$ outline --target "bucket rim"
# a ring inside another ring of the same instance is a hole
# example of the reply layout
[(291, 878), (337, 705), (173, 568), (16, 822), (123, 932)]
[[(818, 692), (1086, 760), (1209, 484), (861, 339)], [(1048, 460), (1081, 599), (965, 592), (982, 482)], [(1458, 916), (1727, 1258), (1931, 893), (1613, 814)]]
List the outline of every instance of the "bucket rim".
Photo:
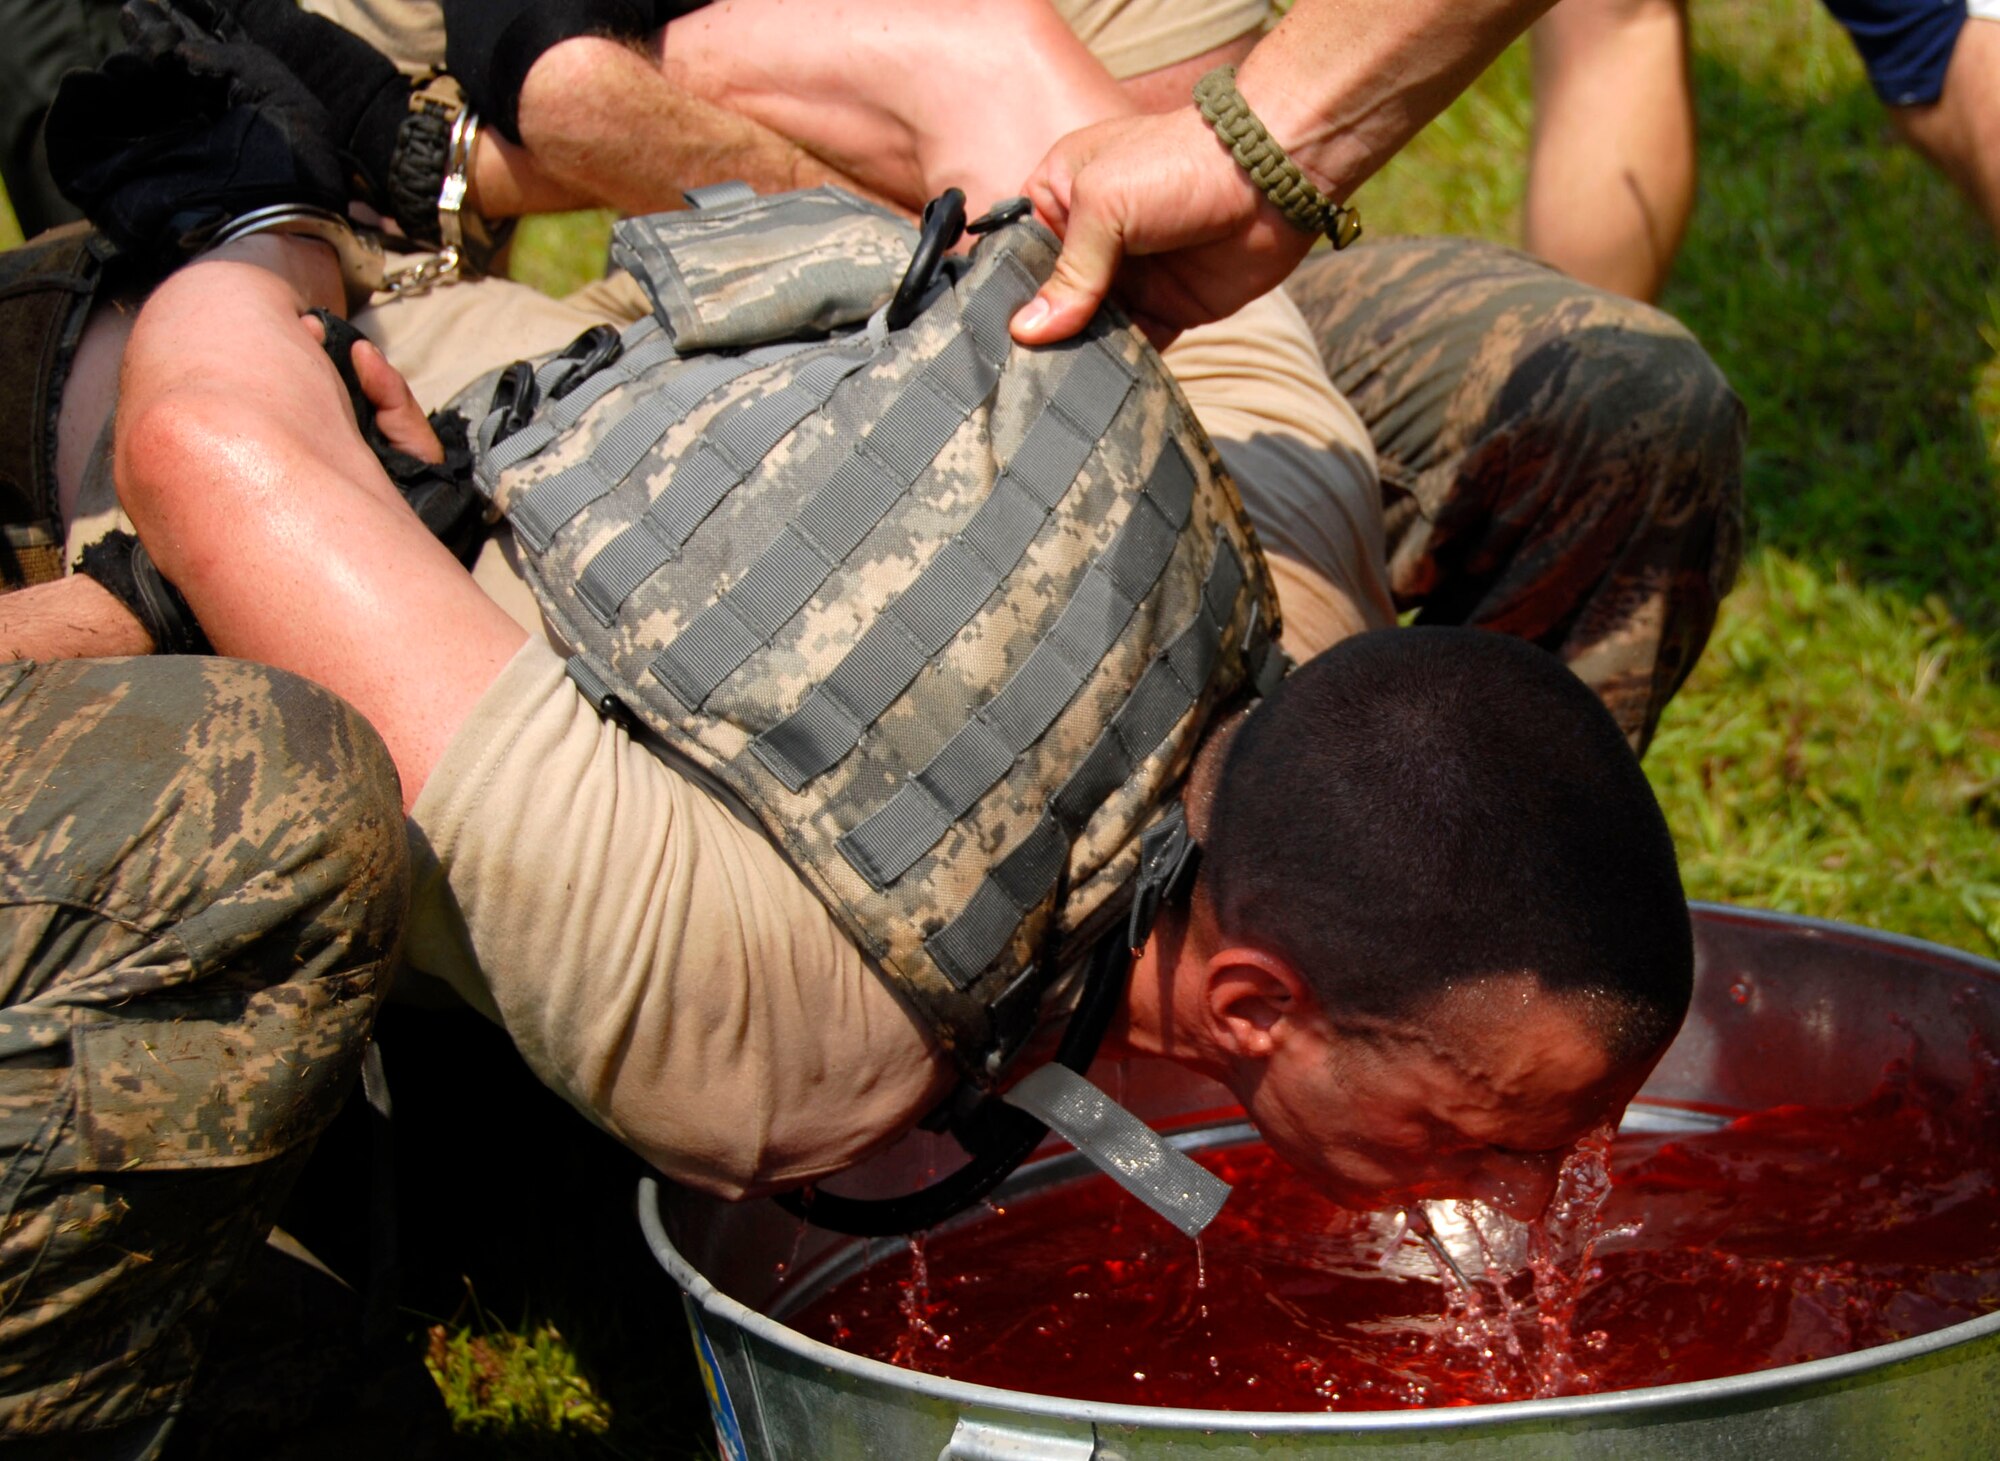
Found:
[[(1446, 1429), (1583, 1418), (1741, 1401), (1768, 1393), (1828, 1385), (2000, 1335), (2000, 1310), (1922, 1335), (1826, 1358), (1711, 1379), (1578, 1395), (1461, 1406), (1374, 1411), (1229, 1411), (1088, 1401), (988, 1386), (905, 1369), (813, 1339), (723, 1293), (679, 1253), (666, 1231), (659, 1207), (660, 1180), (650, 1173), (638, 1183), (637, 1214), (649, 1249), (690, 1302), (709, 1315), (806, 1361), (865, 1380), (962, 1407), (1113, 1427), (1224, 1432), (1340, 1433)], [(1909, 936), (1790, 913), (1700, 902), (1689, 905), (1695, 919), (1781, 927), (1914, 954), (2000, 982), (2000, 961)]]

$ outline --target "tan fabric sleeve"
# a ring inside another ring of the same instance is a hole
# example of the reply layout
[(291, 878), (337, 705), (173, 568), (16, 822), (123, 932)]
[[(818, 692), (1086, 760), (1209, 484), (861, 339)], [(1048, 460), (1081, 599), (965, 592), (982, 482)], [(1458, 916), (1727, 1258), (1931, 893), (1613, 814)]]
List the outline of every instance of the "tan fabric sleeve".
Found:
[(1276, 12), (1271, 0), (1053, 0), (1054, 8), (1112, 75), (1120, 80), (1184, 61), (1269, 24)]
[(423, 409), (433, 411), (468, 383), (493, 368), (564, 347), (605, 317), (509, 280), (489, 278), (440, 286), (420, 295), (394, 297), (379, 295), (353, 319), (405, 376)]
[(326, 18), (364, 39), (407, 72), (415, 74), (444, 64), (445, 28), (440, 0), (298, 0), (299, 8)]
[(1384, 529), (1374, 450), (1358, 413), (1332, 388), (1304, 319), (1285, 294), (1273, 291), (1223, 321), (1186, 332), (1165, 353), (1165, 359), (1238, 484), (1246, 509), (1272, 562), (1285, 621), (1284, 647), (1301, 662), (1355, 632), (1396, 622), (1386, 577)]
[(941, 1097), (951, 1077), (912, 1018), (770, 844), (588, 707), (546, 643), (530, 639), (474, 709), (420, 795), (411, 817), (429, 848), (431, 871), (418, 890), (409, 957), (497, 1016), (538, 1076), (672, 1177), (730, 1196), (805, 1181), (841, 1169), (908, 1127)]

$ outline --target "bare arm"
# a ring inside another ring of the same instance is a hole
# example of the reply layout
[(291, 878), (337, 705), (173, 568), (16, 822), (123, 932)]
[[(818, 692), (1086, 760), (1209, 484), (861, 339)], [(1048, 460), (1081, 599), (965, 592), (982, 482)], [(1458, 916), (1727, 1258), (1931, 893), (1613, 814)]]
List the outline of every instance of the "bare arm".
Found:
[(155, 647), (149, 635), (123, 604), (88, 576), (71, 576), (0, 596), (0, 661), (82, 658), (150, 654)]
[(413, 516), (361, 440), (337, 375), (299, 314), (340, 295), (329, 253), (316, 243), (258, 238), (188, 267), (162, 285), (141, 313), (126, 354), (117, 431), (117, 476), (122, 501), (163, 572), (185, 594), (218, 651), (297, 672), (346, 698), (384, 735), (402, 776), (406, 805), (413, 801), (454, 731), (525, 636)]
[[(1027, 344), (1067, 338), (1083, 326), (1119, 275), (1121, 294), (1158, 337), (1222, 316), (1280, 283), (1311, 246), (1312, 238), (1291, 227), (1252, 185), (1191, 104), (1171, 113), (1103, 123), (1061, 139), (1031, 175), (1026, 190), (1065, 238), (1064, 253), (1054, 278), (1015, 320), (1015, 336)], [(1253, 49), (1238, 71), (1239, 90), (1276, 140), (1329, 198), (1345, 199), (1405, 144), (1542, 12), (1551, 0), (1300, 0), (1275, 30)]]
[(680, 188), (739, 177), (766, 191), (833, 182), (912, 211), (949, 185), (965, 189), (975, 211), (1015, 192), (1027, 170), (1063, 132), (1133, 110), (1131, 101), (1046, 0), (720, 0), (668, 25), (653, 38), (654, 55), (641, 55), (616, 41), (585, 37), (554, 45), (530, 67), (518, 104), (525, 150), (482, 140), (477, 176), (479, 206), (491, 216), (600, 202), (634, 211), (677, 204)]
[(948, 186), (964, 188), (973, 211), (1018, 192), (1020, 179), (1055, 139), (1071, 129), (1134, 110), (1133, 103), (1047, 0), (720, 0), (668, 25), (658, 38), (660, 70), (681, 91), (713, 101), (802, 145), (886, 199), (913, 210)]
[(517, 104), (523, 150), (494, 137), (483, 143), (476, 163), (477, 203), (488, 216), (497, 217), (596, 204), (637, 213), (680, 206), (682, 189), (732, 179), (743, 179), (761, 190), (777, 191), (835, 183), (863, 193), (871, 190), (774, 130), (672, 83), (650, 57), (616, 40), (582, 36), (551, 47), (530, 67)]

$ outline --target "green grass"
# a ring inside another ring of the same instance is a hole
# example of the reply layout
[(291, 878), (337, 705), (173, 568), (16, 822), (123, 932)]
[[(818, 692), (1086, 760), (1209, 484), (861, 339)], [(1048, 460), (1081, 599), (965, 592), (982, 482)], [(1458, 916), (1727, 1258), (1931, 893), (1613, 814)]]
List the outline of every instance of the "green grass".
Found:
[[(1844, 35), (1811, 0), (1696, 0), (1693, 15), (1702, 172), (1693, 226), (1663, 303), (1701, 337), (1749, 406), (1746, 490), (1751, 548), (1705, 660), (1669, 711), (1646, 765), (1667, 809), (1694, 895), (1844, 919), (2000, 954), (2000, 694), (1993, 655), (2000, 638), (2000, 471), (1993, 446), (2000, 433), (2000, 250), (1959, 197), (1914, 154), (1896, 144)], [(1460, 230), (1511, 242), (1517, 235), (1530, 105), (1525, 47), (1517, 47), (1362, 193), (1369, 222), (1382, 231)]]
[(507, 265), (511, 276), (558, 298), (604, 274), (614, 214), (598, 209), (524, 219), (518, 227)]

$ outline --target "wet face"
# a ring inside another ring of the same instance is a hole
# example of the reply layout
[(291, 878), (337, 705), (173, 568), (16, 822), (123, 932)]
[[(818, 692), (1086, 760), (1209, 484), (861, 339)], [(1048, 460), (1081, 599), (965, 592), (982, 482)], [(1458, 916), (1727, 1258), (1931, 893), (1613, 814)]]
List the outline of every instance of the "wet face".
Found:
[(1335, 1199), (1360, 1210), (1402, 1205), (1425, 1198), (1474, 1197), (1518, 1217), (1533, 1217), (1547, 1204), (1560, 1164), (1576, 1140), (1620, 1112), (1647, 1076), (1653, 1059), (1616, 1067), (1586, 1024), (1573, 998), (1549, 994), (1526, 975), (1485, 980), (1445, 995), (1418, 1019), (1330, 1021), (1315, 1012), (1239, 1091), (1254, 1121), (1281, 1155), (1318, 1178)]

